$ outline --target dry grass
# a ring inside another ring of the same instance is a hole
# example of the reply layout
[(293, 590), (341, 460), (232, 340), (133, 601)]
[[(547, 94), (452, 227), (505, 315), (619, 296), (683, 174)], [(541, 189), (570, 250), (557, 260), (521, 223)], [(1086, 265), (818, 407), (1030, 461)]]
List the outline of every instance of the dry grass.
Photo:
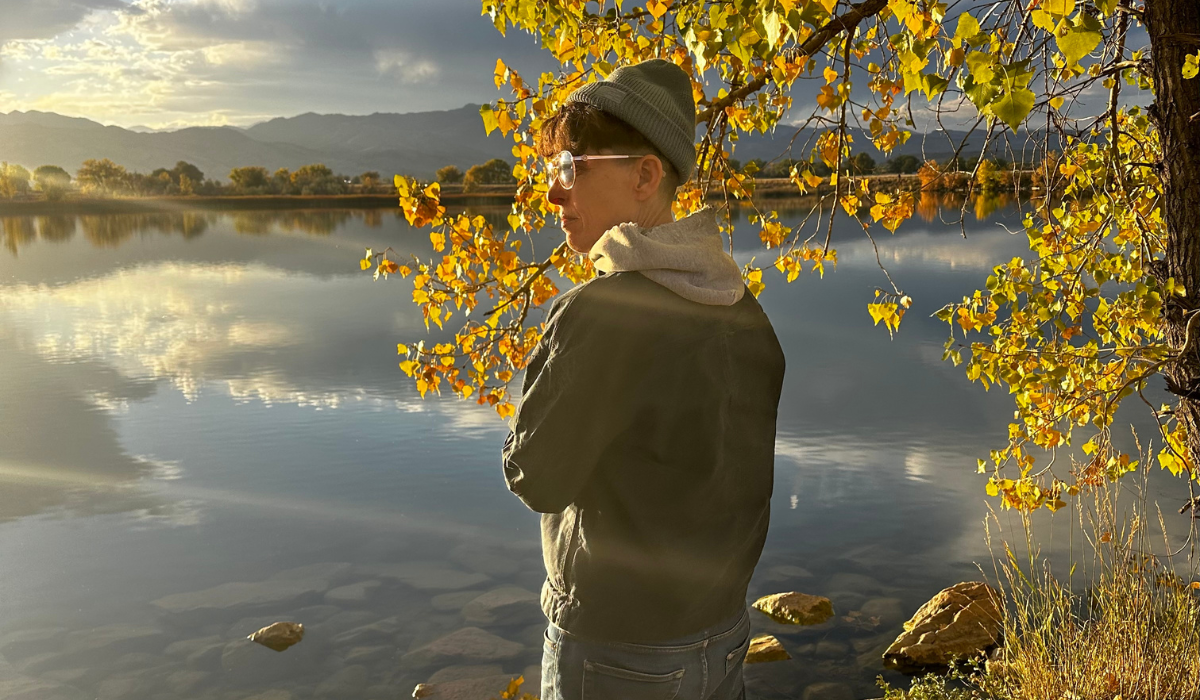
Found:
[(1092, 492), (1087, 508), (1079, 512), (1088, 533), (1090, 582), (1081, 593), (1054, 576), (1033, 549), (1024, 563), (1004, 543), (1004, 560), (996, 562), (997, 576), (1006, 599), (1003, 644), (986, 663), (960, 667), (945, 678), (927, 677), (917, 680), (908, 692), (885, 688), (888, 700), (1200, 700), (1200, 584), (1195, 581), (1194, 557), (1178, 562), (1169, 550), (1162, 514), (1158, 513), (1158, 529), (1163, 541), (1155, 554), (1146, 517), (1151, 508), (1142, 497), (1137, 498), (1128, 515), (1117, 517), (1117, 486)]

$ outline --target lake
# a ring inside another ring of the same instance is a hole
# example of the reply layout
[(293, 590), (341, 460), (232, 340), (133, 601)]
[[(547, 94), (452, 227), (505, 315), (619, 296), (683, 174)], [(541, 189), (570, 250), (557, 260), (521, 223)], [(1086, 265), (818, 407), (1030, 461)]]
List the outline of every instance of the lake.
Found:
[[(537, 594), (543, 578), (537, 519), (505, 487), (499, 457), (507, 427), (491, 409), (447, 397), (421, 399), (397, 365), (396, 344), (427, 337), (407, 279), (374, 282), (357, 267), (365, 247), (430, 254), (429, 242), (391, 209), (5, 218), (0, 267), (0, 696), (8, 698), (409, 698), (416, 682), (524, 674), (535, 694), (544, 620), (516, 588)], [(815, 683), (844, 683), (860, 698), (875, 696), (874, 677), (903, 678), (882, 668), (879, 656), (911, 613), (939, 589), (993, 571), (983, 525), (989, 506), (974, 460), (1003, 445), (1013, 405), (1004, 391), (985, 392), (940, 357), (949, 328), (929, 314), (981, 286), (992, 266), (1028, 252), (1016, 204), (990, 201), (968, 208), (960, 231), (957, 208), (925, 207), (893, 236), (875, 226), (881, 261), (914, 303), (895, 339), (872, 325), (865, 306), (885, 279), (859, 226), (842, 214), (834, 227), (840, 263), (822, 279), (806, 273), (790, 285), (771, 267), (761, 299), (787, 355), (787, 375), (780, 407), (770, 534), (748, 596), (794, 590), (831, 597), (838, 618), (815, 628), (784, 627), (753, 611), (753, 630), (777, 635), (794, 659), (746, 667), (751, 698), (793, 698)], [(246, 635), (278, 619), (305, 623), (305, 641), (280, 654), (243, 640)], [(741, 213), (735, 257), (770, 267), (755, 230)], [(467, 627), (480, 628), (474, 656), (428, 644)], [(478, 597), (503, 586), (514, 603), (489, 606)], [(1001, 534), (1020, 540), (1018, 520), (1000, 512)], [(546, 252), (561, 234), (550, 228), (534, 242)], [(796, 223), (807, 209), (782, 209), (784, 223)], [(502, 222), (504, 208), (483, 211)]]

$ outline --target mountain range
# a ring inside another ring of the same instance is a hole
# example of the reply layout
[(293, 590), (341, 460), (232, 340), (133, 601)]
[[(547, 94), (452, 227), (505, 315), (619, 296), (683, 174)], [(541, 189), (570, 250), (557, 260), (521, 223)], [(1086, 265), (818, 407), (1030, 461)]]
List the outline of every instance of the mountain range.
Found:
[[(306, 164), (323, 163), (339, 173), (353, 175), (374, 170), (388, 178), (397, 172), (429, 179), (438, 168), (452, 164), (463, 170), (496, 157), (512, 161), (512, 141), (495, 130), (491, 136), (485, 135), (477, 104), (453, 110), (362, 115), (319, 114), (311, 113), (272, 119), (247, 128), (227, 127), (192, 127), (172, 131), (107, 126), (91, 120), (38, 111), (0, 113), (0, 160), (24, 165), (31, 170), (42, 164), (54, 164), (74, 173), (86, 159), (108, 158), (134, 171), (148, 172), (183, 160), (197, 165), (209, 178), (225, 180), (232, 168), (250, 165), (294, 169)], [(784, 152), (798, 128), (780, 125), (773, 134), (741, 136), (734, 154), (744, 162), (753, 158), (774, 159)], [(921, 136), (916, 134), (892, 154), (938, 158), (950, 154), (945, 135), (929, 136), (923, 149)], [(869, 137), (856, 131), (854, 141), (881, 163), (886, 158), (871, 147)], [(806, 157), (805, 141), (812, 133), (806, 131), (795, 139), (794, 158)], [(973, 135), (964, 156), (977, 155), (983, 136)], [(948, 132), (958, 142), (964, 134)]]

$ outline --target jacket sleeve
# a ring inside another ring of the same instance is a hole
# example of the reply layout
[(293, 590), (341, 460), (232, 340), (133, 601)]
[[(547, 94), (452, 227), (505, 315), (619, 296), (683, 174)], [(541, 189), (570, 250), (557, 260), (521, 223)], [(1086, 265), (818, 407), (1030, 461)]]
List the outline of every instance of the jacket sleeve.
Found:
[(503, 450), (503, 466), (507, 487), (531, 509), (543, 513), (559, 513), (574, 501), (599, 464), (606, 449), (632, 424), (637, 408), (638, 365), (629, 328), (615, 320), (619, 315), (578, 293), (551, 310), (546, 331), (526, 371), (522, 399)]

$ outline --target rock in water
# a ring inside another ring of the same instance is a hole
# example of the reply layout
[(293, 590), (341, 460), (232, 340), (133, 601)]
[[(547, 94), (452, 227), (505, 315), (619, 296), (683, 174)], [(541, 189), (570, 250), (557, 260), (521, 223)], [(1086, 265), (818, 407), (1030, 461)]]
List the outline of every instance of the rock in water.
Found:
[(748, 664), (787, 660), (791, 658), (780, 642), (772, 635), (760, 635), (751, 640), (744, 662)]
[(823, 623), (833, 616), (832, 602), (827, 598), (795, 592), (785, 592), (762, 597), (753, 603), (753, 607), (766, 614), (777, 622), (788, 624), (811, 625)]
[(276, 622), (251, 634), (247, 638), (252, 641), (278, 652), (281, 652), (300, 642), (304, 635), (304, 628), (301, 623), (285, 622)]
[(904, 626), (904, 631), (883, 654), (884, 666), (903, 671), (913, 671), (925, 668), (947, 666), (955, 659), (972, 657), (994, 646), (1000, 638), (1002, 621), (999, 592), (984, 582), (963, 582), (942, 590), (920, 608)]

